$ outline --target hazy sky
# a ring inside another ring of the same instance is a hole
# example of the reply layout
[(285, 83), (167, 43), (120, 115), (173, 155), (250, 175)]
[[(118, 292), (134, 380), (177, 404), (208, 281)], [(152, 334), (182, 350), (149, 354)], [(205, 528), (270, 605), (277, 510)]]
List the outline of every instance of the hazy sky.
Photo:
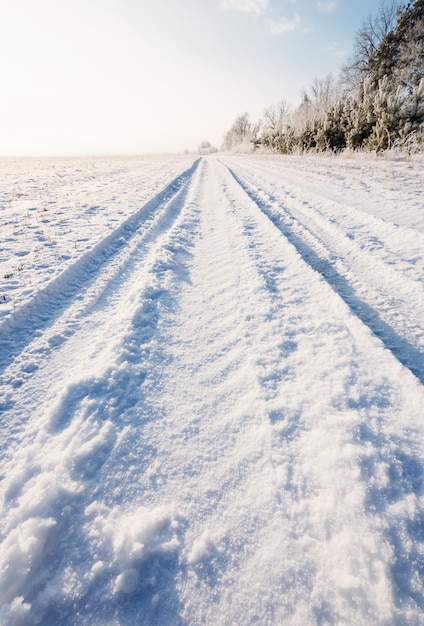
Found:
[(219, 146), (225, 132), (239, 113), (248, 112), (254, 121), (260, 118), (265, 107), (282, 99), (298, 105), (302, 88), (332, 72), (336, 76), (347, 55), (351, 53), (354, 34), (368, 13), (376, 13), (381, 0), (6, 0), (2, 0), (0, 11), (0, 155), (86, 154), (126, 154), (193, 149), (204, 139)]

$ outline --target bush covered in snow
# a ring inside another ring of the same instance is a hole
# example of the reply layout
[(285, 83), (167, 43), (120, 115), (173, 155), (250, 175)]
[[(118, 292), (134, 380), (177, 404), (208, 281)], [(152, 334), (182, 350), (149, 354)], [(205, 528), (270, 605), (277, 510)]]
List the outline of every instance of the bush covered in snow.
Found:
[(268, 149), (286, 154), (295, 152), (314, 151), (339, 151), (345, 149), (367, 149), (379, 152), (392, 148), (404, 148), (409, 152), (422, 149), (424, 145), (424, 0), (415, 0), (400, 8), (394, 0), (389, 5), (382, 4), (376, 16), (367, 18), (358, 32), (354, 44), (354, 52), (337, 81), (330, 76), (320, 80), (316, 79), (308, 90), (304, 91), (301, 104), (292, 113), (283, 99), (279, 104), (266, 109), (262, 120), (256, 126), (249, 122), (247, 114), (238, 117), (233, 126), (225, 136), (223, 148), (232, 150), (249, 140), (254, 148)]

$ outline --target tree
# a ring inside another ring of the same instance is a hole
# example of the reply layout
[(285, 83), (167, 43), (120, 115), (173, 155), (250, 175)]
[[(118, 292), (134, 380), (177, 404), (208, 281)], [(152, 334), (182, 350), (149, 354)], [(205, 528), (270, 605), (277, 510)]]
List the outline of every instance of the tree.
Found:
[(280, 100), (277, 104), (271, 105), (264, 110), (262, 124), (263, 132), (267, 134), (280, 134), (284, 129), (287, 124), (290, 117), (290, 105), (284, 100)]
[[(361, 86), (364, 80), (369, 75), (373, 65), (375, 66), (376, 62), (375, 55), (382, 43), (394, 30), (396, 26), (399, 13), (399, 0), (392, 0), (387, 4), (382, 2), (376, 15), (369, 14), (362, 24), (355, 37), (352, 57), (348, 61), (342, 68), (341, 77), (341, 81), (343, 86), (347, 91), (352, 92)], [(375, 80), (376, 84), (381, 76), (377, 76)], [(387, 42), (390, 46), (390, 36)]]
[(238, 115), (236, 119), (231, 127), (224, 136), (223, 147), (224, 150), (230, 150), (235, 147), (244, 144), (248, 144), (252, 142), (258, 130), (258, 126), (253, 125), (250, 121), (248, 112)]
[(387, 73), (392, 72), (394, 80), (399, 84), (407, 88), (410, 94), (424, 76), (424, 0), (415, 0), (415, 2), (410, 2), (403, 10), (399, 12), (399, 18), (396, 30), (393, 34), (392, 38), (392, 42), (387, 41), (382, 42), (380, 53), (380, 57), (384, 55), (389, 56), (387, 50), (391, 42), (391, 64), (387, 69)]
[(307, 90), (303, 90), (302, 95), (302, 101), (300, 105), (294, 112), (291, 122), (295, 129), (300, 129), (311, 122), (320, 118), (325, 115), (329, 110), (337, 101), (340, 96), (340, 86), (330, 73), (325, 78), (321, 79), (315, 78), (310, 86)]
[(218, 151), (216, 147), (212, 145), (209, 141), (202, 141), (198, 147), (198, 153), (203, 155), (215, 153)]
[(229, 148), (250, 141), (255, 146), (261, 146), (284, 153), (296, 151), (342, 150), (346, 147), (354, 149), (366, 148), (378, 152), (393, 147), (407, 148), (408, 152), (424, 144), (424, 0), (409, 0), (408, 4), (400, 7), (397, 0), (390, 0), (389, 4), (381, 4), (376, 17), (369, 16), (363, 23), (355, 39), (354, 55), (343, 70), (342, 80), (334, 80), (330, 74), (323, 79), (315, 79), (308, 89), (303, 90), (301, 105), (291, 114), (284, 100), (265, 109), (261, 123), (262, 133), (257, 135), (258, 127), (251, 124), (247, 114), (238, 117), (225, 138), (225, 147)]
[(276, 104), (268, 106), (264, 111), (263, 118), (260, 123), (261, 135), (254, 142), (254, 146), (262, 145), (268, 148), (279, 149), (281, 142), (281, 138), (284, 134), (288, 126), (290, 119), (290, 106), (285, 100), (281, 100)]

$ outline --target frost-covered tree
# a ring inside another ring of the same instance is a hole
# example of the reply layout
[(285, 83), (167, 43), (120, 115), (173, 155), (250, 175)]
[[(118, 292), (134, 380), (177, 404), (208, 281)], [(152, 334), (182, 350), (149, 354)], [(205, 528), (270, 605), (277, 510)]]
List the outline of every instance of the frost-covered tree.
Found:
[(290, 106), (285, 100), (281, 100), (276, 104), (268, 106), (264, 111), (260, 126), (261, 132), (260, 137), (256, 139), (256, 145), (262, 145), (269, 148), (280, 150), (280, 140), (287, 128), (290, 118), (291, 111)]
[(395, 82), (408, 89), (410, 94), (424, 76), (424, 0), (415, 0), (398, 12), (398, 22), (396, 28), (385, 37), (370, 60), (370, 71), (378, 80), (385, 75), (390, 75)]
[(353, 149), (363, 148), (371, 134), (376, 121), (375, 106), (374, 108), (375, 88), (367, 77), (353, 95), (346, 99), (344, 109), (346, 124), (346, 147)]
[(209, 141), (203, 140), (198, 147), (198, 153), (203, 155), (215, 153), (218, 151), (216, 147), (212, 145)]
[(310, 87), (302, 92), (302, 101), (299, 107), (295, 111), (292, 119), (292, 123), (295, 128), (302, 128), (307, 124), (325, 115), (332, 105), (334, 105), (340, 95), (340, 86), (337, 80), (329, 73), (325, 78), (321, 79), (315, 78)]
[(398, 18), (399, 4), (399, 0), (391, 0), (389, 3), (382, 2), (376, 15), (369, 14), (365, 19), (357, 32), (355, 37), (352, 55), (342, 69), (341, 76), (341, 81), (344, 88), (351, 92), (358, 88), (370, 74), (370, 64), (381, 44), (394, 31)]
[(353, 148), (367, 147), (378, 152), (391, 147), (409, 145), (413, 139), (419, 141), (423, 135), (424, 111), (424, 79), (414, 88), (412, 95), (399, 84), (385, 75), (376, 86), (370, 78), (365, 80), (361, 91), (357, 93), (356, 97), (346, 100), (345, 111), (347, 120), (346, 129), (346, 146)]
[(291, 109), (290, 105), (284, 100), (281, 100), (276, 104), (268, 106), (264, 111), (262, 121), (262, 129), (263, 133), (277, 134), (282, 132), (286, 126), (290, 117)]
[(247, 112), (238, 116), (231, 127), (224, 136), (222, 150), (231, 150), (237, 146), (248, 145), (254, 140), (258, 130), (258, 126), (252, 123), (249, 118), (249, 114)]
[(400, 7), (398, 0), (381, 4), (376, 17), (368, 16), (357, 34), (353, 56), (343, 70), (341, 80), (334, 80), (331, 75), (321, 79), (315, 79), (308, 89), (303, 91), (301, 104), (291, 114), (284, 100), (265, 109), (261, 125), (261, 134), (257, 136), (257, 128), (250, 123), (247, 114), (239, 116), (225, 138), (226, 148), (243, 143), (250, 139), (254, 144), (284, 153), (313, 150), (341, 150), (347, 147), (353, 149), (365, 148), (379, 152), (391, 147), (408, 147), (424, 145), (424, 0), (410, 0), (409, 4)]
[(400, 17), (397, 31), (398, 37), (401, 42), (399, 48), (399, 57), (397, 65), (397, 70), (399, 73), (399, 78), (403, 84), (417, 86), (424, 77), (424, 0), (417, 0), (410, 3)]
[(396, 87), (389, 79), (386, 74), (379, 82), (378, 87), (374, 94), (373, 111), (375, 122), (367, 142), (368, 147), (379, 152), (393, 146), (399, 138), (401, 133), (402, 94), (400, 86)]

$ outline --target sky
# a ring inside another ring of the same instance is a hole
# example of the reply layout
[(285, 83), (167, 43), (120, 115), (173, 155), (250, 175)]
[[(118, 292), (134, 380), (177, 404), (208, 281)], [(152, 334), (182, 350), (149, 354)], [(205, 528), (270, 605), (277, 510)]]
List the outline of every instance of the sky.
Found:
[(237, 115), (248, 112), (252, 121), (259, 121), (266, 107), (283, 99), (295, 106), (299, 104), (301, 91), (309, 86), (315, 78), (323, 78), (330, 73), (336, 76), (352, 50), (354, 36), (366, 16), (377, 12), (381, 0), (221, 0), (3, 0), (0, 10), (0, 156), (17, 156), (131, 154), (193, 151), (204, 140), (218, 147)]

